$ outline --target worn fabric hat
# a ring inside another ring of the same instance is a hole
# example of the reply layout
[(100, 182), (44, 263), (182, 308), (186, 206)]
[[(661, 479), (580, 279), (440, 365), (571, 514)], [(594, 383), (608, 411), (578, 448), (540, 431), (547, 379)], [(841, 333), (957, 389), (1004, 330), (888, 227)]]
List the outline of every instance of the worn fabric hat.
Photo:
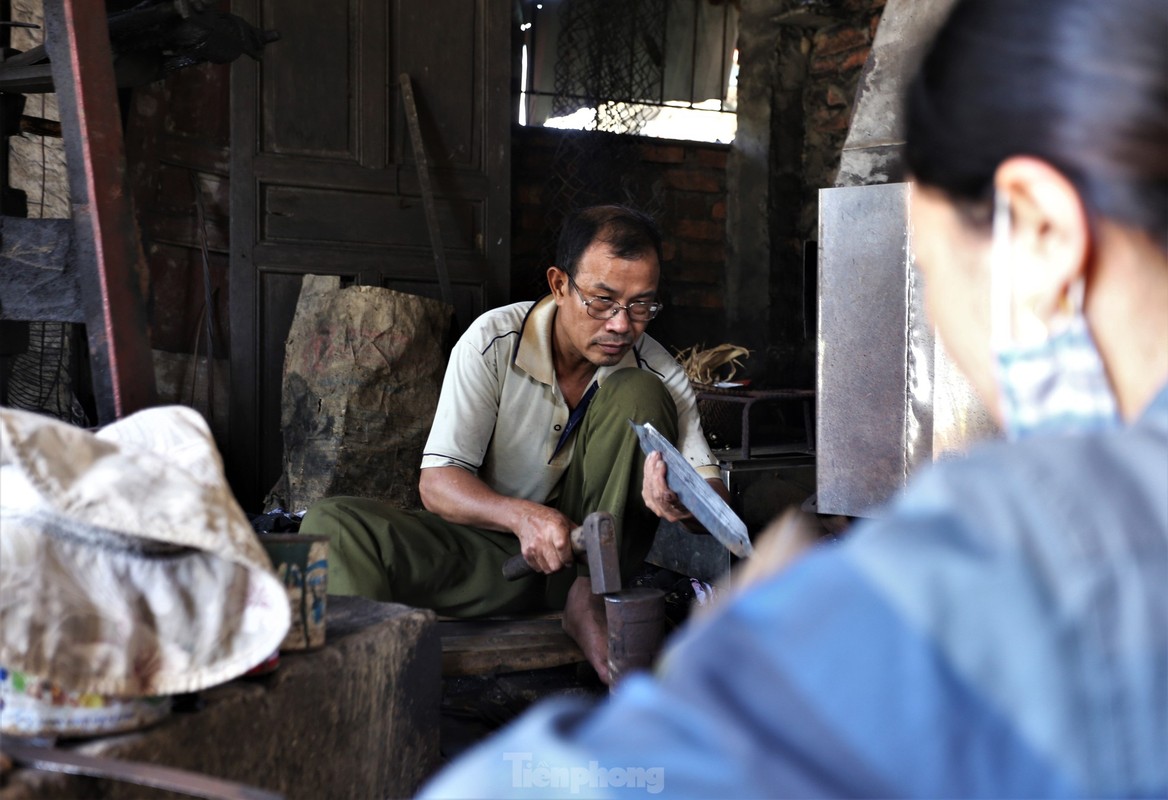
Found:
[(93, 433), (40, 415), (0, 408), (0, 666), (56, 683), (67, 690), (130, 697), (191, 692), (232, 679), (264, 660), (277, 649), (290, 624), (287, 593), (272, 571), (270, 561), (226, 483), (222, 463), (204, 419), (190, 408), (175, 406), (144, 410)]

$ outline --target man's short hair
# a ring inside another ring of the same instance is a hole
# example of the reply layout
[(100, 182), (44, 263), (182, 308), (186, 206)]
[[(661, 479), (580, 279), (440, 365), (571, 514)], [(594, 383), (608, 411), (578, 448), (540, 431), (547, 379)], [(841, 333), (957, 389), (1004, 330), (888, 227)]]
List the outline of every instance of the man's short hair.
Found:
[(564, 223), (557, 245), (557, 266), (571, 276), (575, 277), (580, 259), (591, 244), (598, 241), (607, 244), (614, 255), (623, 259), (633, 259), (655, 253), (659, 266), (662, 261), (662, 235), (655, 221), (650, 216), (630, 207), (619, 205), (599, 205), (585, 208), (571, 213)]

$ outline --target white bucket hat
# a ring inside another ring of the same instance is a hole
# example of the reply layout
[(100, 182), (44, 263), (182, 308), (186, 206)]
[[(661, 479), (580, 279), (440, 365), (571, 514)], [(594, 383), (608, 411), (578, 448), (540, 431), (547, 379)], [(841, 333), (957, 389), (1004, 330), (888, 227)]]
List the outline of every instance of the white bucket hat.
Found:
[(0, 408), (0, 666), (51, 681), (67, 690), (127, 698), (190, 692), (230, 680), (259, 663), (277, 649), (291, 622), (287, 596), (247, 519), (226, 484), (221, 460), (205, 421), (194, 410), (176, 406), (144, 410), (94, 433), (35, 414)]

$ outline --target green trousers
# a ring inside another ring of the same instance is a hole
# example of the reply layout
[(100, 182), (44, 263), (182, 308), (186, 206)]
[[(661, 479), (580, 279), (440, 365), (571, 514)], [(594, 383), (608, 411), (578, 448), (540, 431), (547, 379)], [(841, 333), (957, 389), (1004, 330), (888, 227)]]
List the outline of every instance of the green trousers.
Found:
[[(316, 503), (304, 517), (300, 531), (330, 536), (328, 589), (331, 594), (356, 595), (431, 609), (448, 616), (471, 617), (563, 608), (570, 584), (586, 569), (567, 569), (550, 576), (535, 574), (510, 583), (501, 576), (502, 563), (520, 552), (520, 541), (512, 534), (450, 523), (425, 510), (401, 510), (371, 498), (335, 497)], [(629, 421), (649, 422), (674, 443), (678, 438), (677, 406), (660, 380), (650, 372), (630, 368), (612, 374), (594, 396), (575, 434), (573, 457), (559, 485), (558, 499), (552, 505), (578, 524), (592, 511), (604, 510), (614, 515), (623, 578), (627, 580), (640, 566), (651, 545), (659, 519), (644, 507), (641, 490), (644, 459)]]

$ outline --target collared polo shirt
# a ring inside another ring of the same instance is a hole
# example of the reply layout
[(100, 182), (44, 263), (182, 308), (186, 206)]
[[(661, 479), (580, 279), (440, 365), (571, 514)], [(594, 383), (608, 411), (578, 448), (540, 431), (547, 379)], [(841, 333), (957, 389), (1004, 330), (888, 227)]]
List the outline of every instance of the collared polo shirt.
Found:
[[(472, 472), (499, 494), (543, 503), (558, 497), (558, 484), (572, 458), (575, 435), (563, 436), (571, 413), (556, 381), (553, 364), (552, 333), (557, 307), (551, 294), (538, 301), (517, 303), (489, 311), (477, 319), (455, 345), (446, 372), (434, 421), (422, 458), (421, 468), (457, 466)], [(609, 375), (622, 368), (643, 368), (659, 376), (676, 403), (679, 421), (679, 449), (704, 478), (719, 478), (719, 468), (702, 432), (694, 394), (684, 371), (664, 347), (644, 333), (617, 365), (598, 368), (593, 381), (601, 386)]]

